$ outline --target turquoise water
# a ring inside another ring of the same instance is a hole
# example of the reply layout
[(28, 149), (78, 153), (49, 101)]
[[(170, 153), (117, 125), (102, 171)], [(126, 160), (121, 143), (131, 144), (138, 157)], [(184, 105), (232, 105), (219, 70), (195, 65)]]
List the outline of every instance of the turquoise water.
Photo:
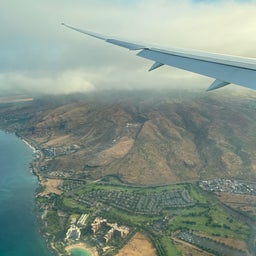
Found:
[(29, 168), (29, 164), (32, 160), (33, 154), (32, 150), (23, 142), (15, 136), (0, 131), (0, 256), (53, 256), (50, 252), (43, 241), (42, 236), (39, 234), (36, 221), (35, 202), (35, 191), (38, 185), (37, 179), (31, 172)]
[(85, 250), (81, 249), (73, 249), (69, 252), (71, 252), (71, 256), (91, 256), (91, 254), (86, 252)]

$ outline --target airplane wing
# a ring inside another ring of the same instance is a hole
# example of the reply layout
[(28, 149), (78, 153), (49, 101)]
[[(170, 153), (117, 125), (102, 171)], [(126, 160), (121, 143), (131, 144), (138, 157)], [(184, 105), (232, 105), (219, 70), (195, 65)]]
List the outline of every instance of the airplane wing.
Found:
[(256, 90), (256, 59), (234, 56), (225, 55), (214, 53), (199, 51), (175, 48), (163, 49), (152, 47), (148, 45), (134, 43), (104, 36), (99, 34), (84, 30), (62, 23), (62, 25), (79, 32), (102, 40), (115, 45), (129, 49), (129, 50), (138, 51), (137, 56), (139, 56), (154, 61), (154, 63), (148, 71), (151, 71), (164, 65), (168, 65), (213, 78), (216, 80), (209, 86), (208, 91), (220, 88), (231, 83), (250, 88)]

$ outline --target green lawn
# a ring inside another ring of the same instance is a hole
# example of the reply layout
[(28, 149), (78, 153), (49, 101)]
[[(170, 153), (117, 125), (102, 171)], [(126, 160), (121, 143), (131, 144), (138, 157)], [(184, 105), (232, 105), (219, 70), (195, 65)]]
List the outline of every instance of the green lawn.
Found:
[[(173, 231), (180, 230), (200, 231), (207, 234), (233, 238), (247, 241), (249, 236), (250, 230), (248, 226), (240, 221), (238, 221), (223, 210), (218, 206), (215, 197), (208, 193), (206, 194), (193, 184), (183, 184), (170, 186), (141, 188), (139, 187), (129, 187), (119, 184), (111, 186), (112, 185), (103, 185), (88, 182), (83, 188), (79, 188), (67, 194), (67, 197), (63, 196), (62, 203), (63, 207), (69, 210), (70, 214), (79, 214), (82, 212), (93, 212), (98, 211), (97, 215), (106, 218), (110, 221), (116, 222), (122, 225), (126, 225), (130, 227), (135, 227), (152, 235), (151, 239), (154, 241), (156, 247), (161, 254), (167, 253), (167, 255), (181, 255), (181, 253), (168, 237)], [(157, 193), (170, 190), (178, 190), (187, 189), (191, 197), (197, 202), (196, 205), (186, 208), (176, 208), (164, 210), (162, 214), (153, 216), (139, 215), (129, 213), (111, 206), (106, 206), (94, 208), (78, 202), (74, 199), (75, 197), (97, 189), (108, 191), (112, 190), (123, 191), (138, 193), (144, 193), (153, 192)], [(166, 225), (163, 229), (158, 231), (154, 230), (153, 226), (156, 220), (161, 224), (167, 215), (170, 218)], [(162, 235), (160, 237), (153, 235), (158, 233)]]
[(244, 240), (248, 239), (249, 233), (250, 232), (249, 227), (245, 224), (236, 220), (230, 216), (217, 206), (206, 206), (204, 207), (194, 207), (188, 210), (184, 210), (178, 215), (173, 217), (169, 222), (168, 229), (172, 231), (183, 229), (191, 230), (200, 231), (207, 233), (221, 236), (225, 236), (234, 238)]
[(62, 201), (62, 202), (64, 206), (65, 207), (75, 212), (75, 210), (79, 209), (81, 211), (88, 212), (88, 207), (85, 205), (81, 204), (75, 200), (70, 198), (64, 197)]
[(83, 188), (79, 188), (73, 192), (77, 195), (81, 195), (87, 192), (95, 190), (104, 190), (108, 191), (112, 190), (117, 191), (126, 191), (130, 193), (145, 193), (149, 192), (154, 193), (158, 193), (166, 191), (177, 190), (181, 190), (186, 189), (184, 188), (190, 189), (190, 185), (188, 184), (182, 184), (165, 186), (153, 187), (135, 187), (127, 186), (122, 184), (110, 185), (104, 185), (97, 183), (88, 182)]
[(163, 236), (160, 240), (161, 245), (167, 254), (169, 256), (182, 256), (182, 252), (179, 250), (177, 248), (174, 244), (168, 237), (164, 236)]

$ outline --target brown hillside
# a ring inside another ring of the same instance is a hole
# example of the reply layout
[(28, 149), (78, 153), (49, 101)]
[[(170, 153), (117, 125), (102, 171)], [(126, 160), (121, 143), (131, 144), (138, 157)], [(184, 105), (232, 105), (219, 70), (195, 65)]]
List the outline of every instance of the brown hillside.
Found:
[(221, 92), (200, 94), (176, 91), (160, 93), (142, 92), (99, 93), (88, 96), (71, 96), (67, 98), (61, 97), (36, 100), (32, 102), (18, 105), (5, 105), (0, 108), (2, 126), (33, 140), (39, 144), (41, 148), (55, 147), (55, 155), (45, 161), (45, 171), (51, 176), (56, 175), (56, 171), (61, 171), (71, 177), (90, 177), (95, 179), (108, 174), (117, 174), (124, 180), (131, 183), (148, 184), (161, 184), (217, 177), (256, 178), (256, 147), (255, 126), (256, 96), (242, 94), (222, 97)]

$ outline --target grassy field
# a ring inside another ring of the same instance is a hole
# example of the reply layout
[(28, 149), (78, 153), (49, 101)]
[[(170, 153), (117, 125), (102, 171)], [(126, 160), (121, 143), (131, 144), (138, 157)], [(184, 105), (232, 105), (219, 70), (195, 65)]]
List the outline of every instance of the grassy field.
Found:
[[(112, 177), (106, 181), (117, 182), (111, 186), (109, 183), (88, 183), (84, 186), (68, 192), (67, 195), (62, 194), (61, 205), (72, 214), (91, 213), (106, 218), (112, 222), (116, 222), (120, 225), (124, 225), (138, 229), (149, 236), (158, 252), (159, 255), (182, 255), (181, 250), (170, 239), (174, 232), (182, 230), (187, 230), (191, 232), (198, 231), (206, 235), (211, 235), (220, 238), (229, 238), (247, 241), (250, 234), (250, 229), (246, 224), (232, 217), (219, 206), (216, 204), (216, 200), (208, 193), (206, 194), (193, 184), (184, 184), (156, 187), (147, 187), (147, 188), (122, 185), (123, 184), (116, 179)], [(149, 216), (140, 214), (134, 214), (106, 204), (108, 203), (92, 205), (90, 206), (76, 200), (76, 197), (88, 192), (97, 190), (110, 191), (125, 191), (131, 193), (138, 193), (140, 194), (164, 192), (172, 190), (182, 190), (186, 189), (192, 199), (196, 202), (194, 206), (179, 208), (165, 209), (161, 214)]]
[(148, 193), (158, 193), (168, 191), (176, 190), (191, 189), (192, 192), (193, 190), (190, 184), (182, 184), (163, 186), (152, 186), (142, 187), (144, 186), (139, 187), (126, 185), (122, 183), (114, 183), (113, 185), (101, 183), (88, 182), (85, 186), (75, 191), (75, 195), (80, 195), (86, 192), (88, 192), (94, 190), (104, 190), (108, 191), (112, 190), (117, 191), (125, 191), (135, 193), (143, 193), (141, 194)]
[(182, 256), (182, 254), (180, 250), (176, 247), (172, 241), (169, 240), (171, 239), (166, 236), (162, 236), (164, 237), (161, 237), (160, 241), (161, 245), (167, 254), (165, 255), (181, 256)]

